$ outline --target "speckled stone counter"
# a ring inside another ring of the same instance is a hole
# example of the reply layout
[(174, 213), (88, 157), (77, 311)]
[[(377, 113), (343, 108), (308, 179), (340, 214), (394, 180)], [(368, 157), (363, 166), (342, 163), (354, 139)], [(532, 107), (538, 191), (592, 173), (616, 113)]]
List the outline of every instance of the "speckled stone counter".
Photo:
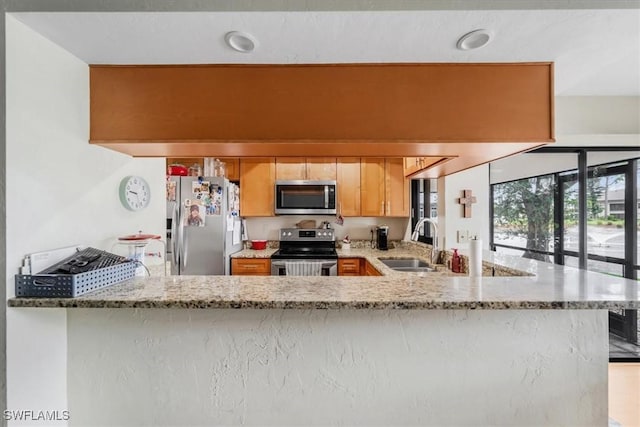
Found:
[(270, 258), (273, 253), (277, 251), (277, 248), (265, 248), (267, 249), (260, 250), (248, 249), (244, 249), (231, 255), (231, 258)]
[[(63, 347), (56, 369), (65, 382), (73, 425), (306, 425), (310, 422), (327, 425), (607, 425), (608, 307), (639, 308), (638, 282), (486, 252), (485, 263), (492, 268), (507, 266), (516, 276), (474, 277), (450, 273), (442, 266), (429, 273), (402, 273), (389, 269), (378, 258), (416, 257), (428, 261), (430, 253), (425, 246), (403, 244), (392, 250), (353, 249), (339, 252), (340, 257), (363, 257), (384, 275), (373, 277), (185, 276), (137, 278), (73, 299), (9, 299), (8, 314), (30, 324), (24, 331), (51, 331), (51, 317), (59, 320), (58, 335), (46, 336), (45, 344), (25, 340), (23, 353), (51, 351), (52, 344)], [(51, 365), (26, 364), (12, 375), (32, 385), (51, 372)], [(234, 256), (268, 258), (269, 251), (244, 250)], [(35, 406), (30, 393), (25, 405)], [(79, 308), (41, 310), (37, 307)]]
[[(519, 276), (481, 277), (471, 278), (462, 274), (453, 274), (440, 265), (434, 273), (409, 273), (393, 271), (380, 261), (378, 257), (418, 257), (428, 262), (429, 258), (419, 245), (407, 244), (388, 251), (365, 249), (352, 249), (346, 252), (339, 250), (339, 257), (363, 257), (384, 275), (376, 277), (308, 277), (252, 276), (180, 276), (137, 278), (73, 299), (55, 298), (12, 298), (7, 303), (12, 307), (154, 308), (219, 308), (360, 309), (583, 309), (640, 308), (640, 286), (638, 282), (561, 266), (485, 251), (485, 262), (489, 265), (506, 266)], [(245, 250), (234, 255), (238, 257), (268, 258), (273, 249), (263, 251)]]

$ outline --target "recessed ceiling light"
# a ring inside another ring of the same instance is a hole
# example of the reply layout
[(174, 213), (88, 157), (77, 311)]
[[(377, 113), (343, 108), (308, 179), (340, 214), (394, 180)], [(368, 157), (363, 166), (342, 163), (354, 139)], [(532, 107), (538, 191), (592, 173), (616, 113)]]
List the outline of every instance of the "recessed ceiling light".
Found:
[(486, 45), (490, 42), (491, 38), (491, 33), (488, 31), (483, 29), (479, 29), (470, 32), (464, 35), (458, 40), (456, 45), (458, 49), (463, 50), (471, 50), (480, 48)]
[(253, 36), (247, 33), (235, 31), (230, 32), (226, 33), (225, 38), (226, 43), (233, 49), (239, 52), (248, 53), (253, 51), (256, 47), (257, 43)]

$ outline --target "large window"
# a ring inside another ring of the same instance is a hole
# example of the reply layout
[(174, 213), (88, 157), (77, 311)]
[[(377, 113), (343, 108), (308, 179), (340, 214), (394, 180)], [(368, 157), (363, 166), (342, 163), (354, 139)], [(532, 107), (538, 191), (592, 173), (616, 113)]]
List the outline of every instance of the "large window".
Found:
[(546, 261), (551, 261), (554, 225), (553, 220), (554, 205), (555, 179), (553, 175), (545, 175), (531, 178), (518, 180), (494, 185), (493, 190), (493, 243), (501, 245), (501, 250), (512, 254), (521, 253), (523, 257)]
[[(528, 258), (579, 267), (580, 263), (580, 224), (578, 171), (573, 169), (492, 184), (492, 249)], [(586, 186), (585, 209), (586, 231), (585, 254), (587, 269), (630, 278), (639, 278), (637, 274), (640, 252), (637, 247), (640, 240), (640, 225), (638, 218), (638, 191), (629, 191), (629, 185), (638, 187), (640, 180), (640, 169), (636, 160), (626, 160), (590, 166), (586, 170)]]
[[(491, 173), (492, 221), (491, 246), (493, 250), (533, 259), (584, 268), (606, 274), (638, 280), (640, 259), (640, 214), (640, 161), (635, 157), (638, 151), (623, 149), (609, 152), (604, 150), (571, 149), (559, 154), (573, 156), (574, 164), (571, 168), (571, 158), (555, 157), (554, 149), (548, 149), (536, 159), (536, 154), (523, 155), (510, 165), (504, 161), (494, 162), (497, 173)], [(631, 358), (635, 360), (640, 352), (640, 325), (636, 310), (616, 310), (609, 313), (610, 336), (634, 347)], [(619, 355), (611, 358), (621, 360)]]

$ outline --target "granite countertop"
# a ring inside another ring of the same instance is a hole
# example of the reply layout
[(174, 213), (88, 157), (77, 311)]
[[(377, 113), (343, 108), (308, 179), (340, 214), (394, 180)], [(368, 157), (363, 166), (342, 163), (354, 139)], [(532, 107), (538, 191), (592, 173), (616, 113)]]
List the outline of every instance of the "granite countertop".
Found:
[[(424, 245), (410, 243), (388, 251), (362, 249), (338, 250), (340, 257), (361, 257), (367, 259), (383, 276), (342, 277), (230, 276), (165, 276), (136, 278), (75, 298), (13, 298), (8, 301), (9, 307), (157, 308), (234, 308), (347, 309), (585, 309), (640, 308), (640, 282), (487, 251), (483, 253), (484, 266), (495, 266), (517, 275), (470, 277), (449, 272), (443, 265), (430, 273), (408, 273), (393, 271), (380, 262), (378, 257), (414, 257), (429, 261), (429, 249)], [(247, 250), (236, 253), (233, 257), (256, 258), (268, 258), (275, 249), (261, 251)]]

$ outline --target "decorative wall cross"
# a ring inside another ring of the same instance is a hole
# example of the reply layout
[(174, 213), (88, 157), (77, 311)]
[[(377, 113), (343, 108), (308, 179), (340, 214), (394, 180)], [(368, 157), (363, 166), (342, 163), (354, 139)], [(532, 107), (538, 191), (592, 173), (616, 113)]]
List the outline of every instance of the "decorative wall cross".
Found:
[(463, 197), (455, 199), (457, 200), (455, 201), (463, 206), (463, 218), (470, 218), (472, 215), (472, 204), (477, 202), (476, 196), (472, 196), (472, 190), (462, 190)]

